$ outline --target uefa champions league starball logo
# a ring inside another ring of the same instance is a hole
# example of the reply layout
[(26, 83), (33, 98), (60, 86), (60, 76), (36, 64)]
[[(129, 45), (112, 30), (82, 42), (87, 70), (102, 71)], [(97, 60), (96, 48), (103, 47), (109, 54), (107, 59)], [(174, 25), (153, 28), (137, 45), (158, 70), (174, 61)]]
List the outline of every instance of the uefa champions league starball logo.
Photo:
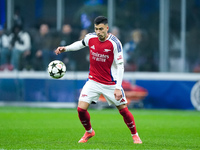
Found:
[(200, 81), (196, 82), (196, 83), (193, 87), (191, 91), (191, 101), (194, 107), (199, 111), (200, 111)]

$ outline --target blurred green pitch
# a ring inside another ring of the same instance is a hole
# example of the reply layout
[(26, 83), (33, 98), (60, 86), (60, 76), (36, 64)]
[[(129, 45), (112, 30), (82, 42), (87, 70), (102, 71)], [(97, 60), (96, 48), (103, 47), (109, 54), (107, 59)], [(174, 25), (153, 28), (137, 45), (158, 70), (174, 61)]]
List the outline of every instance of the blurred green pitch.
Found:
[(7, 149), (118, 149), (122, 150), (127, 149), (139, 149), (137, 150), (146, 149), (150, 150), (152, 149), (187, 150), (200, 150), (200, 112), (194, 111), (168, 110), (156, 110), (134, 109), (130, 109), (135, 118), (137, 129), (144, 144), (137, 145), (133, 143), (130, 133), (117, 109), (107, 109), (99, 110), (89, 109), (92, 125), (96, 133), (97, 134), (86, 143), (82, 144), (77, 143), (84, 133), (84, 129), (80, 123), (78, 118), (76, 109), (62, 109), (40, 108), (18, 107), (0, 107), (0, 150)]

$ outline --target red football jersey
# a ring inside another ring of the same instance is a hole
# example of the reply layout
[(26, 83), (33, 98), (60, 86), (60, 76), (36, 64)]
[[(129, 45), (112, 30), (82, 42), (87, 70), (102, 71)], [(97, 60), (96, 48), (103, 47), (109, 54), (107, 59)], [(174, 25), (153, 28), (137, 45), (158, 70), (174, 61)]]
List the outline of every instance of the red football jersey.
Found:
[(108, 38), (104, 41), (103, 42), (99, 40), (96, 34), (97, 33), (88, 33), (83, 40), (86, 46), (88, 46), (90, 50), (90, 62), (89, 79), (93, 80), (100, 83), (108, 85), (112, 85), (116, 84), (117, 68), (116, 64), (122, 63), (123, 61), (123, 51), (121, 43), (118, 39), (118, 38), (111, 34), (109, 34)]

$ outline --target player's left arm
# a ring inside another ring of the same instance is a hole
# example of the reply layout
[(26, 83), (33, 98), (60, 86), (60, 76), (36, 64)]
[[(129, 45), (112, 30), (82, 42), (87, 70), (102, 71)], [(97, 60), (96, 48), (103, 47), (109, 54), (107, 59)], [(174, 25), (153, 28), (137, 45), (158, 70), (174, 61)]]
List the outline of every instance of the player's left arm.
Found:
[(116, 88), (114, 92), (114, 93), (116, 100), (120, 100), (122, 97), (122, 93), (121, 88), (122, 90), (122, 84), (124, 72), (124, 68), (123, 53), (123, 49), (121, 44), (119, 40), (118, 43), (116, 44), (118, 44), (115, 48), (114, 53), (114, 57), (117, 67), (117, 75), (116, 84)]
[(120, 100), (122, 97), (122, 93), (121, 89), (123, 77), (124, 71), (124, 63), (121, 63), (117, 64), (117, 77), (116, 88), (114, 92), (114, 95), (116, 100)]

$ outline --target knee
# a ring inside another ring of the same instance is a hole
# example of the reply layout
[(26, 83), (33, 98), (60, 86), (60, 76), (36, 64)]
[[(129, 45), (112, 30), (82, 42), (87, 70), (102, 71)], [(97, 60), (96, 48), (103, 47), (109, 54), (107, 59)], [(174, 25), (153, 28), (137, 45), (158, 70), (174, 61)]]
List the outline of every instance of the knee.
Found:
[(83, 109), (79, 107), (77, 107), (77, 110), (79, 114), (82, 114), (86, 112), (88, 110)]
[(124, 108), (120, 110), (119, 111), (122, 116), (126, 115), (128, 111), (129, 111), (127, 107)]

